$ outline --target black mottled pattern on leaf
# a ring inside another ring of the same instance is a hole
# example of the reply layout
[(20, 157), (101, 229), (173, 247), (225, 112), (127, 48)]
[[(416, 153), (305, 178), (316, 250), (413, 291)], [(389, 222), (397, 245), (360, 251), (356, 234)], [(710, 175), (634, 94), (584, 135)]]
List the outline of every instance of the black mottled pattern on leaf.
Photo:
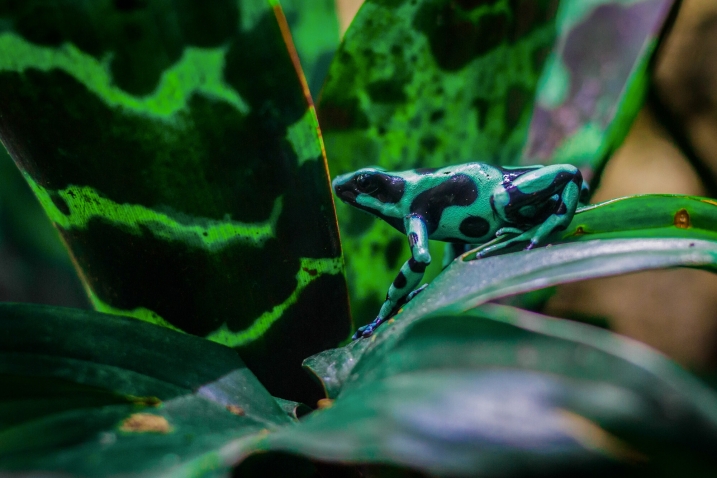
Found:
[[(58, 68), (45, 71), (31, 67), (17, 73), (8, 69), (0, 72), (0, 135), (19, 166), (47, 193), (62, 215), (72, 211), (59, 193), (69, 186), (89, 188), (118, 207), (146, 207), (145, 217), (128, 217), (135, 230), (96, 215), (85, 224), (75, 216), (75, 227), (60, 228), (86, 280), (98, 299), (119, 310), (147, 309), (190, 334), (207, 335), (223, 325), (237, 333), (293, 295), (302, 258), (336, 260), (341, 254), (329, 186), (318, 140), (314, 134), (306, 99), (270, 4), (222, 0), (206, 4), (191, 0), (101, 0), (90, 2), (30, 1), (23, 3), (0, 0), (0, 14), (4, 27), (36, 46), (52, 48), (69, 42), (98, 61), (109, 61), (113, 85), (142, 100), (156, 92), (163, 72), (179, 63), (188, 47), (214, 48), (213, 55), (226, 51), (220, 73), (227, 94), (238, 93), (248, 112), (201, 90), (190, 92), (180, 73), (177, 94), (188, 94), (185, 107), (164, 117), (149, 106), (139, 112), (102, 99), (68, 71)], [(304, 357), (336, 344), (350, 333), (345, 278), (341, 272), (316, 278), (266, 333), (240, 352), (275, 396), (309, 402), (319, 397), (309, 378), (298, 369)], [(206, 225), (208, 220), (266, 224), (280, 200), (281, 209), (272, 238), (255, 248), (238, 240), (204, 246), (170, 230), (157, 236), (160, 225), (147, 223), (153, 210), (184, 225)], [(238, 10), (253, 7), (251, 22)], [(65, 69), (85, 67), (68, 63)], [(292, 145), (287, 138), (299, 138)]]
[[(44, 188), (60, 190), (72, 185), (90, 185), (116, 203), (132, 203), (151, 208), (163, 204), (186, 214), (221, 220), (228, 212), (234, 220), (246, 222), (264, 221), (270, 216), (274, 199), (287, 189), (296, 158), (281, 129), (272, 122), (267, 126), (254, 114), (243, 116), (228, 104), (197, 95), (191, 98), (187, 109), (177, 113), (179, 126), (129, 114), (108, 106), (67, 73), (57, 70), (46, 73), (29, 70), (22, 74), (7, 72), (0, 73), (0, 100), (4, 105), (2, 122), (14, 132), (8, 142), (23, 151), (19, 158), (23, 166)], [(73, 104), (67, 104), (66, 98), (74, 98)], [(28, 110), (35, 112), (33, 116), (25, 115)]]
[(118, 86), (133, 94), (142, 95), (152, 92), (156, 86), (163, 71), (179, 59), (186, 46), (211, 47), (221, 46), (233, 36), (239, 21), (239, 13), (236, 0), (215, 0), (207, 4), (193, 0), (95, 0), (84, 2), (52, 2), (37, 0), (14, 1), (6, 0), (0, 6), (0, 15), (13, 26), (15, 31), (32, 43), (47, 46), (56, 46), (69, 41), (83, 51), (99, 59), (109, 55), (112, 74)]
[[(99, 298), (117, 308), (132, 310), (138, 307), (148, 308), (184, 331), (202, 336), (218, 328), (225, 321), (232, 330), (241, 330), (249, 326), (256, 317), (287, 299), (296, 287), (296, 274), (300, 268), (298, 259), (290, 260), (283, 254), (278, 240), (267, 241), (260, 255), (254, 247), (238, 245), (229, 246), (212, 254), (179, 241), (165, 241), (157, 238), (144, 227), (140, 236), (123, 231), (118, 227), (102, 219), (92, 219), (86, 230), (61, 231), (63, 237), (70, 246), (90, 285)], [(216, 276), (221, 276), (222, 288), (216, 287)], [(143, 257), (143, 262), (130, 261), (130, 257)], [(233, 264), (231, 269), (226, 269), (226, 264)]]
[(438, 2), (423, 2), (414, 19), (414, 27), (425, 34), (429, 40), (433, 54), (440, 67), (448, 71), (458, 71), (474, 59), (491, 51), (503, 42), (512, 43), (554, 18), (557, 8), (557, 2), (536, 2), (532, 0), (512, 0), (510, 11), (495, 11), (478, 16), (475, 20), (471, 18), (470, 11), (482, 6), (491, 6), (498, 2), (478, 0), (474, 1), (447, 0)]

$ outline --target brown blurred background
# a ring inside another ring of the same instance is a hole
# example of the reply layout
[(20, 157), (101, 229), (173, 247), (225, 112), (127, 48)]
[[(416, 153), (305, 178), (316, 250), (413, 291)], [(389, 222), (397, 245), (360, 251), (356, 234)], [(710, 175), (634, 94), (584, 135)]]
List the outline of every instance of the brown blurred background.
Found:
[[(633, 126), (624, 144), (607, 164), (602, 182), (591, 201), (599, 202), (612, 198), (641, 193), (670, 193), (715, 197), (717, 178), (717, 3), (713, 0), (684, 0), (673, 27), (658, 53), (655, 64), (654, 83), (647, 102)], [(683, 364), (700, 372), (717, 368), (717, 275), (704, 271), (677, 269), (641, 273), (571, 284), (560, 287), (547, 305), (545, 313), (558, 316), (587, 316), (604, 318), (613, 330), (652, 345)], [(682, 153), (676, 144), (680, 144), (687, 153)]]

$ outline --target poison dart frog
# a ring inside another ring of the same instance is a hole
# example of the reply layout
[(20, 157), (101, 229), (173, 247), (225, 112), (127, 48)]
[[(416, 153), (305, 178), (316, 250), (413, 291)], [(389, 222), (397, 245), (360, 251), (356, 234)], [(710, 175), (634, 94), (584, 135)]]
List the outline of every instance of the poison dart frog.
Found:
[(489, 246), (480, 252), (480, 257), (518, 243), (527, 242), (526, 250), (534, 248), (554, 230), (565, 229), (571, 221), (580, 200), (586, 196), (587, 188), (578, 169), (571, 165), (561, 165), (518, 167), (501, 167), (480, 163), (467, 163), (443, 168), (424, 168), (398, 172), (388, 172), (378, 168), (365, 168), (335, 178), (332, 183), (335, 194), (345, 203), (376, 216), (407, 236), (411, 256), (403, 265), (389, 288), (385, 301), (373, 322), (358, 329), (353, 338), (370, 337), (377, 327), (427, 286), (418, 287), (431, 260), (428, 245), (429, 239), (447, 242), (444, 266), (472, 245), (483, 244), (506, 234), (515, 234), (512, 238)]

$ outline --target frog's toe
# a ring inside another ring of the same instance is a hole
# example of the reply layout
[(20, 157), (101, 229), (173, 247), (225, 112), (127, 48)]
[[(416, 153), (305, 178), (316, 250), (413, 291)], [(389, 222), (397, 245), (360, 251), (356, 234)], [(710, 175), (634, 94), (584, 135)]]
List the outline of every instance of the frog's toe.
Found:
[(412, 300), (417, 295), (425, 289), (428, 285), (427, 283), (408, 294), (405, 301), (406, 303)]
[(524, 250), (531, 250), (538, 246), (538, 241), (533, 239), (531, 239), (529, 243), (525, 248)]
[(512, 227), (503, 227), (498, 230), (495, 235), (496, 237), (500, 237), (507, 234), (514, 234), (518, 235), (523, 233), (524, 231), (520, 229)]
[(364, 331), (367, 329), (368, 325), (360, 327), (359, 327), (352, 337), (352, 340), (356, 340), (359, 338), (363, 337)]

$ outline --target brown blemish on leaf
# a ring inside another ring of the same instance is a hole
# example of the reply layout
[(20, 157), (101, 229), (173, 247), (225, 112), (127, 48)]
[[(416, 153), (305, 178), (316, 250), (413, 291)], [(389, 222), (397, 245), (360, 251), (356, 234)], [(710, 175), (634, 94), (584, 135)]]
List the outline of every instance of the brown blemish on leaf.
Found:
[(159, 398), (152, 396), (141, 397), (133, 396), (129, 396), (130, 402), (136, 405), (141, 405), (154, 407), (158, 407), (163, 403)]
[(229, 412), (235, 415), (240, 416), (244, 416), (246, 411), (242, 408), (238, 406), (234, 405), (227, 405), (226, 408)]
[(586, 234), (586, 232), (583, 227), (584, 226), (578, 226), (573, 234), (573, 236), (581, 236), (585, 234)]
[(562, 430), (568, 435), (580, 443), (583, 447), (600, 452), (614, 459), (626, 462), (635, 463), (647, 461), (647, 457), (633, 448), (627, 443), (608, 432), (594, 422), (580, 415), (570, 411), (562, 409), (557, 409), (556, 411), (562, 420)]
[(172, 428), (169, 423), (164, 417), (157, 415), (145, 413), (137, 413), (131, 415), (123, 421), (119, 428), (120, 431), (130, 433), (160, 433), (165, 434), (171, 432)]
[(682, 208), (676, 213), (674, 217), (674, 225), (679, 228), (688, 229), (691, 225), (690, 216), (686, 209)]
[(329, 408), (334, 405), (333, 404), (334, 400), (328, 398), (324, 398), (317, 401), (317, 405), (318, 409), (325, 409)]

